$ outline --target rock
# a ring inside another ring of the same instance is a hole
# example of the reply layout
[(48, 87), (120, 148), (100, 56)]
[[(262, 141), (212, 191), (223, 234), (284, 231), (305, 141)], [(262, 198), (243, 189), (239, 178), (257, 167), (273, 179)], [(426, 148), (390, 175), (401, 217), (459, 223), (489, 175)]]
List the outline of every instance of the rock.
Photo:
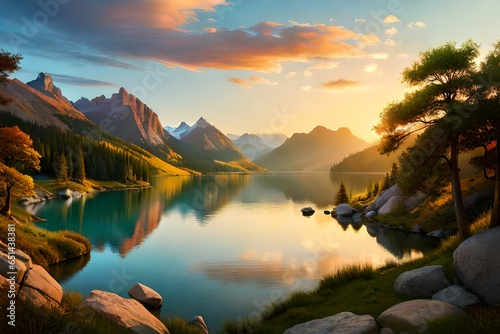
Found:
[(381, 227), (377, 224), (368, 222), (365, 223), (366, 229), (368, 233), (371, 237), (376, 237), (378, 234)]
[(392, 197), (377, 211), (379, 215), (391, 214), (394, 215), (399, 215), (404, 213), (404, 200), (402, 196), (401, 195), (397, 195)]
[(414, 226), (410, 231), (411, 233), (418, 234), (425, 234), (425, 232), (421, 226), (417, 224), (417, 225)]
[(367, 219), (371, 219), (375, 217), (377, 214), (377, 212), (373, 210), (371, 211), (370, 211), (365, 214), (365, 218)]
[(189, 323), (195, 325), (200, 328), (203, 334), (209, 334), (209, 330), (208, 327), (205, 322), (203, 317), (198, 315), (199, 316), (194, 316), (193, 318), (189, 320)]
[[(14, 257), (14, 259), (12, 260), (8, 254), (0, 251), (0, 275), (7, 278), (10, 278), (10, 272), (16, 272), (16, 283), (21, 283), (28, 269), (24, 262)], [(15, 270), (11, 270), (11, 261), (15, 261), (14, 264)]]
[(449, 286), (450, 284), (444, 272), (443, 266), (436, 265), (434, 266), (428, 266), (402, 273), (395, 281), (394, 288), (395, 293), (416, 298), (431, 298), (436, 293)]
[(380, 334), (394, 334), (394, 331), (392, 329), (385, 327), (380, 329)]
[(356, 213), (352, 216), (353, 223), (360, 224), (364, 221), (362, 219), (363, 217), (362, 213), (358, 213), (360, 212)]
[(330, 215), (331, 213), (332, 212), (328, 210), (324, 210), (324, 214), (326, 215)]
[(147, 310), (144, 306), (134, 299), (125, 299), (113, 293), (99, 290), (93, 290), (87, 298), (82, 303), (110, 319), (116, 323), (126, 328), (130, 329), (134, 332), (143, 334), (150, 333), (170, 333), (164, 324)]
[(479, 303), (479, 298), (475, 295), (467, 291), (461, 287), (456, 285), (452, 285), (438, 292), (432, 296), (432, 299), (439, 300), (443, 301), (458, 307), (462, 308)]
[(374, 318), (369, 315), (357, 315), (350, 312), (343, 312), (327, 318), (313, 320), (305, 323), (299, 324), (285, 331), (284, 334), (322, 334), (337, 333), (341, 334), (343, 333), (347, 334), (354, 333), (364, 334), (379, 333), (379, 328)]
[(427, 233), (428, 238), (429, 237), (432, 237), (441, 239), (446, 237), (446, 232), (444, 230), (438, 229), (440, 230), (435, 230), (431, 232)]
[(442, 301), (436, 300), (430, 300), (416, 299), (397, 304), (386, 310), (379, 316), (377, 320), (380, 326), (386, 328), (390, 328), (393, 332), (398, 333), (419, 334), (426, 333), (428, 322), (447, 317), (465, 317), (465, 313), (457, 307)]
[(314, 214), (315, 212), (315, 210), (310, 207), (305, 207), (301, 209), (302, 214), (305, 216), (310, 216)]
[(339, 204), (336, 208), (335, 210), (337, 217), (352, 217), (355, 212), (356, 214), (356, 210), (349, 205), (347, 204)]
[(377, 211), (389, 201), (392, 197), (397, 196), (402, 196), (402, 193), (400, 189), (396, 184), (388, 189), (379, 194), (378, 196), (373, 203), (372, 203), (367, 207), (366, 211)]
[(475, 235), (462, 242), (453, 253), (455, 271), (458, 278), (468, 289), (483, 299), (491, 306), (495, 306), (500, 305), (500, 257), (498, 253), (498, 246), (500, 243), (500, 226)]
[(71, 192), (73, 193), (71, 194), (73, 198), (80, 198), (82, 195), (83, 194), (77, 191), (73, 191), (75, 192)]
[(55, 302), (52, 298), (50, 298), (43, 292), (33, 288), (24, 285), (20, 287), (19, 292), (17, 296), (17, 300), (21, 302), (22, 304), (37, 307), (42, 307), (50, 309), (54, 309), (59, 306), (59, 302)]
[(131, 288), (130, 288), (128, 292), (129, 296), (138, 301), (146, 307), (157, 308), (161, 307), (162, 303), (162, 298), (160, 294), (154, 290), (147, 286), (140, 283), (138, 283)]
[(416, 193), (409, 197), (404, 200), (404, 207), (406, 211), (410, 211), (416, 207), (427, 198), (427, 194), (421, 191), (417, 191)]
[(33, 265), (33, 268), (26, 273), (26, 277), (22, 285), (21, 291), (25, 288), (30, 288), (36, 290), (48, 298), (49, 298), (58, 304), (61, 302), (63, 295), (63, 291), (61, 287), (57, 281), (42, 267), (38, 265)]
[(72, 191), (70, 189), (66, 188), (63, 188), (56, 191), (57, 196), (58, 196), (65, 199), (73, 197), (72, 196)]

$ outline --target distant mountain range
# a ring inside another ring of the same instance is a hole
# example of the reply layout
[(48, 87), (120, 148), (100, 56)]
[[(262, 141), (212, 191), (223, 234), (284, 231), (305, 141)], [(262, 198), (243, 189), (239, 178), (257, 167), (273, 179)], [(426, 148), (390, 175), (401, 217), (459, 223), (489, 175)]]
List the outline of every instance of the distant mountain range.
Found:
[(367, 142), (353, 135), (349, 129), (345, 128), (340, 128), (336, 131), (330, 130), (322, 126), (318, 126), (308, 133), (297, 133), (285, 141), (282, 145), (271, 152), (255, 160), (255, 163), (270, 170), (283, 171), (328, 171), (332, 165), (339, 162), (348, 155), (361, 150), (369, 146)]
[[(343, 128), (333, 131), (320, 126), (307, 133), (297, 133), (288, 138), (282, 134), (260, 134), (226, 135), (202, 117), (192, 125), (182, 122), (176, 127), (162, 126), (157, 114), (142, 101), (122, 87), (108, 98), (102, 95), (90, 100), (84, 97), (73, 103), (68, 100), (54, 83), (50, 75), (41, 72), (36, 79), (25, 84), (16, 79), (0, 84), (0, 95), (12, 101), (8, 106), (0, 106), (0, 113), (12, 115), (8, 122), (2, 115), (5, 124), (16, 124), (12, 119), (18, 118), (23, 122), (42, 127), (54, 127), (63, 132), (70, 132), (74, 135), (90, 135), (96, 137), (105, 137), (116, 148), (127, 144), (128, 155), (134, 150), (138, 150), (134, 157), (151, 161), (151, 156), (164, 161), (165, 165), (157, 162), (166, 171), (179, 174), (190, 172), (240, 172), (269, 170), (286, 171), (328, 171), (331, 166), (339, 162), (345, 157), (368, 147), (367, 143), (352, 134), (349, 129)], [(144, 175), (147, 168), (137, 164), (136, 169), (141, 169)], [(150, 151), (146, 155), (138, 147)], [(120, 138), (125, 142), (115, 142), (115, 138)], [(117, 155), (121, 150), (115, 149)]]

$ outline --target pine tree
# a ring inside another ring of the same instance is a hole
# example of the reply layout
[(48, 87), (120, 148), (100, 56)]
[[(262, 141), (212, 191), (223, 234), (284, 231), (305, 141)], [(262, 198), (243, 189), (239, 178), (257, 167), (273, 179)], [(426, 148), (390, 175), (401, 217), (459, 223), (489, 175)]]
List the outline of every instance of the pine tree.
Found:
[(73, 177), (73, 155), (71, 151), (72, 150), (68, 150), (66, 158), (67, 170), (67, 178), (71, 180)]
[(393, 163), (391, 170), (389, 181), (390, 181), (390, 186), (395, 185), (396, 183), (399, 171), (398, 166), (396, 163)]
[(347, 191), (345, 186), (343, 182), (341, 182), (340, 187), (337, 193), (335, 200), (335, 205), (337, 205), (350, 202), (349, 201), (349, 199)]
[(52, 165), (55, 175), (58, 179), (65, 181), (68, 180), (67, 169), (67, 164), (65, 156), (62, 152), (60, 155), (56, 156), (56, 158)]
[(389, 189), (391, 186), (391, 182), (390, 177), (388, 173), (386, 173), (385, 176), (382, 186), (381, 191), (383, 191)]
[(77, 153), (77, 157), (76, 158), (75, 163), (73, 166), (73, 176), (75, 181), (78, 182), (83, 183), (86, 177), (85, 172), (85, 163), (82, 151), (80, 148)]

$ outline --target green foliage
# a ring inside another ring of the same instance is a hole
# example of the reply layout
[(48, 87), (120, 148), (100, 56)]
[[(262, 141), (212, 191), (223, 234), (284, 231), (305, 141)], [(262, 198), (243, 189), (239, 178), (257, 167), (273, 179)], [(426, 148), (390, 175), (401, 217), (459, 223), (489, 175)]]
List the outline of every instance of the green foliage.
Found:
[[(22, 59), (22, 56), (18, 54), (13, 54), (2, 49), (0, 49), (0, 83), (5, 82), (10, 74), (20, 69), (19, 63)], [(0, 105), (5, 105), (11, 102), (10, 99), (5, 98), (0, 95)]]
[(357, 279), (371, 279), (373, 276), (375, 270), (371, 264), (354, 264), (343, 267), (332, 274), (325, 276), (320, 282), (317, 291), (321, 291), (327, 289), (334, 290), (338, 288), (344, 284), (350, 281)]
[(335, 205), (338, 205), (344, 203), (348, 203), (349, 201), (349, 197), (345, 186), (343, 182), (341, 182), (340, 187), (336, 195), (335, 200)]

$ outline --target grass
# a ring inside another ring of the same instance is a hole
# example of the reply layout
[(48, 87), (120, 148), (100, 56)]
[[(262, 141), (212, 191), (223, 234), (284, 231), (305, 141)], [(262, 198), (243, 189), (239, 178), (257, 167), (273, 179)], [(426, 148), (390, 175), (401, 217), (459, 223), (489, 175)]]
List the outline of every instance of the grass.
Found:
[[(380, 268), (374, 268), (368, 264), (350, 265), (324, 277), (319, 283), (317, 288), (311, 291), (296, 291), (287, 298), (274, 303), (262, 313), (260, 320), (249, 323), (245, 321), (235, 322), (227, 322), (224, 327), (224, 332), (229, 334), (244, 333), (266, 334), (281, 333), (297, 324), (347, 311), (357, 314), (370, 314), (376, 319), (383, 311), (394, 305), (409, 299), (405, 297), (394, 294), (393, 287), (396, 278), (404, 272), (430, 265), (442, 265), (450, 282), (455, 281), (455, 274), (453, 264), (453, 251), (460, 245), (460, 240), (456, 235), (442, 241), (438, 248), (421, 258), (399, 264), (394, 261), (390, 261)], [(476, 306), (466, 310), (467, 318), (459, 323), (453, 319), (446, 319), (441, 322), (431, 323), (432, 333), (497, 333), (500, 326), (500, 308), (496, 308), (481, 306)], [(491, 213), (480, 215), (471, 227), (473, 235), (487, 229), (489, 218)]]
[(195, 325), (189, 323), (185, 320), (181, 318), (177, 317), (173, 318), (171, 318), (162, 320), (162, 321), (166, 326), (169, 330), (171, 334), (200, 334), (204, 332), (200, 329), (200, 328)]
[(50, 232), (38, 227), (31, 222), (21, 223), (16, 218), (8, 217), (0, 214), (0, 240), (5, 243), (7, 242), (7, 232), (8, 224), (16, 224), (16, 247), (22, 250), (30, 256), (33, 262), (47, 268), (49, 265), (61, 262), (65, 260), (78, 257), (91, 251), (91, 246), (89, 240), (79, 234), (70, 231)]

